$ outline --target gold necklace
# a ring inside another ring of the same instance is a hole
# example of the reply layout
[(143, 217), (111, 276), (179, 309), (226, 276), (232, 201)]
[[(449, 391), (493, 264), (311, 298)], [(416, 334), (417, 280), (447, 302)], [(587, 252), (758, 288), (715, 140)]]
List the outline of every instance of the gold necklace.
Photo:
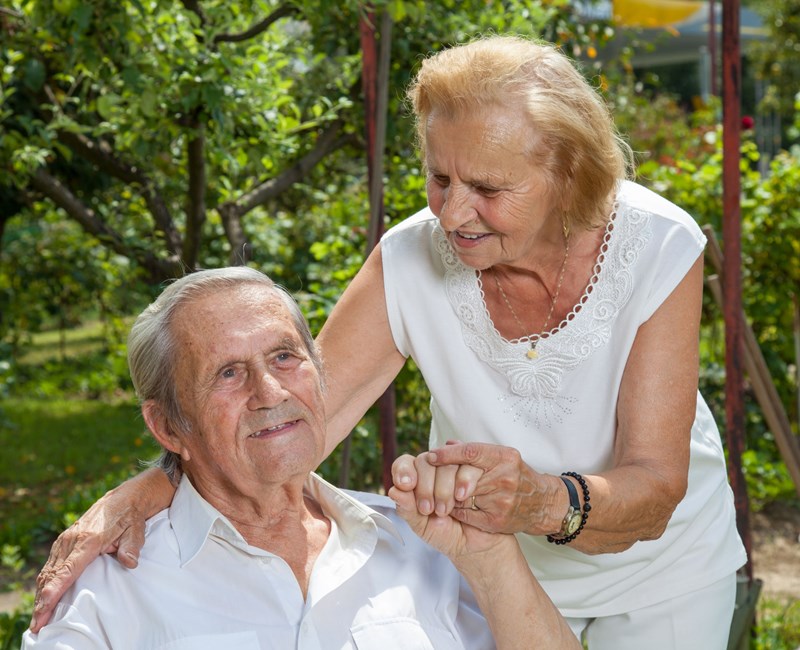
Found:
[[(548, 314), (539, 334), (536, 334), (531, 337), (531, 347), (526, 353), (527, 358), (532, 360), (537, 358), (539, 354), (536, 349), (538, 342), (546, 332), (559, 297), (569, 253), (569, 232), (565, 224), (564, 229), (565, 251), (563, 260), (560, 268), (559, 275), (555, 291), (550, 306)], [(525, 336), (526, 329), (519, 319), (517, 314), (510, 302), (499, 281), (498, 275), (495, 271), (493, 275), (496, 285), (505, 303), (523, 334)]]

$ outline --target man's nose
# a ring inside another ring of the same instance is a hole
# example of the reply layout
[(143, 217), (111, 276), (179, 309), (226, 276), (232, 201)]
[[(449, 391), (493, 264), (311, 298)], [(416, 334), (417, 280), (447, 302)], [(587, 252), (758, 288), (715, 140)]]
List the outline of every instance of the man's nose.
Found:
[(267, 408), (274, 408), (289, 398), (289, 393), (275, 376), (267, 370), (258, 370), (252, 379), (251, 393), (248, 406), (252, 409)]
[(478, 212), (474, 205), (474, 198), (468, 187), (460, 185), (452, 185), (444, 191), (444, 201), (442, 207), (438, 216), (443, 229), (449, 232), (455, 231), (476, 219)]

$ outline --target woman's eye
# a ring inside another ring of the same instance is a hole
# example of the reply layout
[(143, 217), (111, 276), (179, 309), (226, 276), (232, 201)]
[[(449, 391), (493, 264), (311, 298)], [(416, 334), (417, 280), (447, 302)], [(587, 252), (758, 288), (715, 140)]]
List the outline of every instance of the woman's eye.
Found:
[(481, 186), (477, 186), (476, 191), (483, 196), (487, 197), (491, 197), (495, 196), (499, 194), (500, 190), (494, 188)]
[(439, 175), (435, 175), (431, 177), (434, 182), (441, 187), (445, 187), (449, 186), (450, 182), (449, 177)]

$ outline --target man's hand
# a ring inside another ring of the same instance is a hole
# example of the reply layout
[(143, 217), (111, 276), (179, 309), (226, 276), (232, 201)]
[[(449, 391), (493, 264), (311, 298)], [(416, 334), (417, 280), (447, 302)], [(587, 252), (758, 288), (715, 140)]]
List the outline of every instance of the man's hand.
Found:
[[(395, 461), (392, 470), (394, 484), (388, 494), (396, 502), (398, 514), (405, 519), (415, 533), (434, 548), (448, 556), (470, 585), (491, 629), (499, 650), (526, 650), (531, 647), (546, 647), (561, 650), (579, 650), (582, 646), (537, 581), (525, 560), (515, 536), (511, 534), (487, 532), (456, 518), (463, 516), (480, 516), (482, 511), (472, 509), (472, 495), (461, 501), (453, 499), (454, 505), (449, 515), (420, 512), (415, 488), (421, 475), (425, 474), (430, 485), (449, 486), (452, 492), (461, 469), (447, 463), (438, 468), (430, 462), (437, 462), (435, 453), (426, 452), (416, 457), (402, 456)], [(461, 477), (466, 483), (474, 483), (475, 472), (466, 472)]]
[[(482, 553), (514, 540), (504, 540), (505, 535), (488, 533), (445, 514), (420, 512), (414, 490), (419, 472), (429, 473), (437, 471), (426, 461), (430, 452), (425, 452), (415, 458), (407, 455), (397, 459), (393, 465), (393, 478), (395, 485), (390, 489), (388, 494), (396, 503), (398, 513), (410, 526), (419, 537), (454, 561), (476, 553)], [(456, 472), (453, 467), (438, 468), (446, 476), (442, 484), (451, 484)], [(451, 513), (465, 506), (463, 502), (455, 501)]]

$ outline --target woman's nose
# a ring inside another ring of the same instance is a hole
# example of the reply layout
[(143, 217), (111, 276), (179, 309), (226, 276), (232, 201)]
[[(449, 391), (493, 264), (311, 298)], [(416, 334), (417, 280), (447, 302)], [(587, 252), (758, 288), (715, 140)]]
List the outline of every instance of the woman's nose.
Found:
[(444, 201), (438, 217), (443, 228), (447, 231), (452, 232), (475, 220), (477, 216), (477, 211), (473, 204), (471, 194), (467, 188), (452, 185), (444, 191)]

